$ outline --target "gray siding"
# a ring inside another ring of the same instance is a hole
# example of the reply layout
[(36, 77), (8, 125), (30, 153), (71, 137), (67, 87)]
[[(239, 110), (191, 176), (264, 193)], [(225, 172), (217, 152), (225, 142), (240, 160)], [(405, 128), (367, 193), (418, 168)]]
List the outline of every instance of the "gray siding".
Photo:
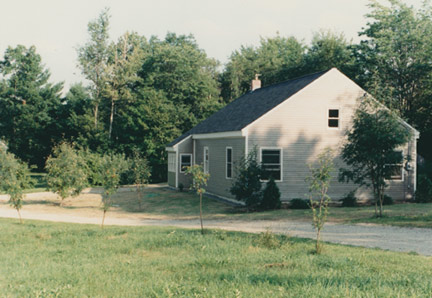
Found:
[[(232, 184), (233, 179), (226, 179), (226, 147), (232, 147), (232, 149), (234, 168), (244, 156), (245, 148), (245, 142), (244, 138), (226, 138), (222, 139), (201, 139), (195, 140), (196, 160), (195, 159), (196, 164), (202, 164), (203, 162), (204, 147), (209, 147), (209, 170), (210, 176), (206, 190), (210, 193), (229, 198), (233, 198), (229, 191)], [(233, 170), (233, 177), (235, 173), (235, 170)]]
[(168, 170), (168, 185), (172, 187), (175, 187), (175, 173), (173, 172), (169, 172)]

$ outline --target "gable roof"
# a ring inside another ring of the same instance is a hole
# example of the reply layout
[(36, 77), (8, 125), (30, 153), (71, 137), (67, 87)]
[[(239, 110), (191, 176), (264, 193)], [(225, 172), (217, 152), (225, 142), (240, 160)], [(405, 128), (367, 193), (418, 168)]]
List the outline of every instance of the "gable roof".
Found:
[(195, 134), (199, 134), (223, 132), (238, 131), (242, 129), (265, 114), (302, 89), (320, 77), (329, 70), (324, 71), (304, 76), (251, 91), (236, 99), (188, 131), (168, 144), (167, 147), (172, 147), (190, 135)]

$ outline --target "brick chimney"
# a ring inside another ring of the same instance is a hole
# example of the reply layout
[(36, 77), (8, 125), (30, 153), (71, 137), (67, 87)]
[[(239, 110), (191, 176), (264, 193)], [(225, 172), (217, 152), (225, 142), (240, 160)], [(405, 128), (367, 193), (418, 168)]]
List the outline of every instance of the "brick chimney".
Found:
[(251, 87), (251, 91), (253, 91), (257, 89), (261, 88), (261, 80), (259, 80), (259, 78), (260, 74), (255, 74), (255, 78), (256, 79), (252, 80)]

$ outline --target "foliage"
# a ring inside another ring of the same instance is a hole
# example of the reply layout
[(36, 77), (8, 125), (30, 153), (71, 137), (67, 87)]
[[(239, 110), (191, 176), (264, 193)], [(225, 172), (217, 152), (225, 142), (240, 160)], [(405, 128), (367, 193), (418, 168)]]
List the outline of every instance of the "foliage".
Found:
[(427, 175), (423, 174), (419, 174), (418, 179), (418, 184), (415, 196), (415, 201), (418, 203), (428, 203), (432, 202), (432, 181)]
[(278, 238), (271, 230), (272, 229), (267, 228), (265, 232), (260, 233), (256, 242), (257, 245), (269, 249), (275, 249), (280, 248), (282, 243), (281, 242)]
[(354, 78), (356, 74), (354, 57), (353, 58), (351, 46), (345, 38), (343, 33), (337, 33), (327, 30), (328, 31), (323, 30), (315, 32), (312, 39), (311, 44), (305, 56), (305, 73), (310, 73), (327, 70), (335, 67), (337, 68), (350, 77)]
[(430, 99), (432, 87), (431, 75), (432, 71), (432, 18), (430, 2), (425, 0), (420, 9), (416, 9), (401, 0), (391, 0), (387, 6), (378, 1), (371, 1), (369, 5), (370, 12), (367, 16), (369, 21), (361, 34), (364, 38), (359, 46), (357, 51), (359, 71), (363, 76), (362, 81), (368, 92), (386, 104), (391, 109), (398, 112), (406, 120), (420, 130), (419, 153), (428, 158), (432, 158), (432, 145), (431, 141), (432, 124), (430, 120), (432, 115), (431, 103)]
[(19, 160), (11, 153), (6, 152), (6, 148), (0, 147), (0, 189), (10, 196), (9, 201), (11, 206), (17, 210), (21, 224), (22, 222), (20, 211), (21, 210), (24, 196), (23, 191), (26, 188), (30, 187), (32, 184), (28, 167), (27, 165)]
[(37, 165), (39, 169), (43, 169), (47, 157), (50, 153), (54, 143), (60, 141), (61, 133), (58, 129), (56, 120), (60, 106), (60, 93), (63, 84), (49, 84), (50, 74), (45, 68), (34, 46), (27, 48), (19, 44), (16, 48), (8, 47), (5, 52), (4, 57), (0, 62), (0, 114), (1, 124), (0, 137), (8, 142), (8, 150), (27, 163)]
[(109, 9), (105, 8), (96, 20), (89, 22), (88, 27), (88, 32), (90, 36), (89, 41), (78, 49), (78, 59), (82, 74), (91, 82), (91, 86), (94, 114), (94, 128), (98, 129), (99, 109), (99, 105), (103, 98), (103, 93), (105, 90), (107, 85), (109, 74), (108, 64), (109, 54)]
[(318, 155), (316, 165), (309, 164), (310, 174), (306, 179), (306, 181), (309, 185), (309, 192), (310, 204), (313, 215), (313, 225), (317, 231), (316, 244), (316, 253), (320, 254), (322, 250), (322, 244), (320, 244), (320, 234), (327, 220), (328, 210), (329, 209), (328, 205), (331, 199), (327, 194), (332, 178), (331, 174), (334, 169), (333, 162), (334, 157), (332, 152), (328, 147)]
[(46, 176), (48, 188), (59, 195), (62, 203), (65, 198), (72, 196), (78, 196), (87, 185), (86, 164), (84, 160), (70, 144), (63, 143), (54, 148), (52, 155), (48, 157), (45, 168), (47, 172), (47, 176)]
[(136, 34), (131, 34), (127, 32), (119, 38), (118, 42), (110, 45), (109, 54), (110, 55), (107, 68), (107, 79), (108, 87), (104, 90), (104, 94), (111, 99), (108, 134), (108, 138), (111, 139), (114, 120), (115, 104), (118, 101), (124, 101), (133, 99), (133, 94), (130, 86), (133, 86), (138, 80), (138, 72), (141, 67), (144, 56), (144, 50), (142, 46), (143, 39)]
[(261, 74), (261, 78), (263, 86), (274, 84), (288, 79), (296, 77), (304, 73), (302, 69), (304, 61), (305, 47), (302, 42), (293, 37), (282, 37), (278, 35), (273, 38), (261, 38), (259, 47), (244, 46), (232, 53), (220, 79), (222, 87), (221, 94), (225, 102), (228, 103), (249, 91), (251, 87), (250, 85), (251, 81), (255, 76), (255, 74)]
[(135, 151), (133, 156), (130, 162), (129, 175), (128, 175), (135, 185), (136, 187), (137, 197), (139, 205), (139, 209), (142, 210), (143, 190), (147, 184), (148, 184), (151, 172), (147, 159), (141, 155), (138, 151)]
[(385, 194), (383, 198), (383, 205), (393, 205), (394, 203), (394, 201), (392, 197), (388, 195)]
[(201, 165), (193, 165), (189, 167), (188, 167), (185, 174), (193, 176), (192, 177), (192, 187), (196, 192), (199, 196), (200, 200), (200, 215), (201, 233), (204, 234), (203, 224), (202, 219), (202, 197), (205, 192), (205, 188), (204, 188), (207, 184), (208, 179), (210, 178), (210, 174), (208, 173), (204, 173), (203, 168)]
[(281, 202), (280, 197), (281, 195), (278, 187), (275, 182), (273, 177), (271, 177), (269, 181), (267, 183), (265, 188), (263, 192), (263, 197), (260, 206), (260, 210), (265, 210), (280, 209), (281, 207)]
[(128, 161), (125, 159), (124, 155), (117, 155), (112, 154), (100, 156), (100, 167), (99, 171), (101, 182), (102, 188), (103, 186), (102, 201), (103, 217), (101, 227), (103, 228), (106, 213), (112, 205), (112, 195), (116, 193), (120, 185), (121, 176), (129, 167)]
[(257, 153), (256, 149), (255, 149), (248, 153), (247, 157), (242, 159), (236, 168), (236, 173), (234, 181), (230, 189), (231, 194), (233, 194), (238, 201), (244, 201), (248, 210), (254, 210), (258, 209), (261, 204), (262, 200), (261, 181), (262, 170), (260, 165), (257, 160)]
[(310, 204), (309, 200), (305, 199), (297, 198), (295, 198), (290, 201), (290, 205), (289, 208), (292, 209), (310, 209)]
[(377, 216), (382, 217), (384, 192), (387, 185), (386, 178), (390, 177), (392, 168), (385, 166), (391, 164), (401, 164), (403, 157), (395, 149), (409, 141), (410, 135), (408, 128), (404, 127), (396, 115), (378, 104), (373, 99), (365, 98), (356, 112), (354, 116), (352, 129), (347, 132), (347, 140), (342, 149), (342, 159), (351, 169), (341, 168), (339, 174), (339, 181), (347, 182), (352, 181), (357, 184), (372, 188), (376, 207), (379, 207), (379, 216), (377, 208), (375, 212)]
[(341, 206), (344, 207), (357, 207), (358, 205), (357, 199), (355, 195), (355, 190), (351, 191), (350, 191), (345, 197), (340, 200), (342, 202)]
[(101, 155), (97, 153), (93, 152), (92, 152), (88, 149), (82, 149), (78, 151), (78, 153), (84, 161), (86, 165), (84, 168), (86, 172), (85, 174), (88, 180), (88, 184), (91, 186), (101, 186), (103, 182), (102, 181), (102, 174), (101, 170), (103, 166), (103, 159)]

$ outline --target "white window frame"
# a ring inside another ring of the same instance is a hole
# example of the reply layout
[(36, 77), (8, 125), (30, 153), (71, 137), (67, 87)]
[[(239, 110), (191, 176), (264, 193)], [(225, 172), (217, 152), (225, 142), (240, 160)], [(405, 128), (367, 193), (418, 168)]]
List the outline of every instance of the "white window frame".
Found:
[(179, 168), (180, 172), (180, 173), (184, 173), (187, 171), (182, 170), (182, 157), (185, 156), (189, 156), (190, 158), (190, 166), (192, 166), (192, 154), (188, 153), (181, 153), (180, 156), (179, 162), (180, 170)]
[[(404, 178), (405, 174), (404, 163), (402, 159), (402, 163), (398, 164), (388, 164), (388, 166), (400, 166), (401, 168), (401, 179), (394, 179), (390, 177), (390, 179), (385, 179), (385, 181), (392, 182), (404, 182)], [(404, 155), (404, 150), (402, 149), (393, 150), (396, 152), (400, 152), (402, 156), (403, 159)], [(387, 166), (386, 164), (385, 166)]]
[[(233, 148), (231, 147), (226, 147), (225, 154), (225, 160), (226, 158), (225, 167), (225, 178), (228, 179), (232, 179), (233, 177)], [(228, 165), (231, 164), (231, 177), (228, 177)], [(231, 150), (231, 162), (228, 162), (228, 150)]]
[[(280, 152), (280, 180), (275, 180), (275, 182), (283, 182), (283, 148), (281, 147), (260, 147), (259, 161), (262, 166), (262, 151), (265, 150), (279, 150)], [(265, 180), (261, 179), (262, 182), (266, 182), (270, 180)]]
[[(326, 123), (327, 129), (334, 130), (339, 130), (341, 126), (341, 109), (338, 107), (328, 107), (326, 111)], [(330, 127), (329, 125), (329, 121), (332, 120), (338, 120), (338, 126), (336, 127)], [(337, 110), (338, 112), (338, 117), (330, 117), (330, 110)]]
[(168, 155), (168, 172), (176, 172), (176, 153), (174, 152), (169, 152)]
[[(210, 161), (209, 153), (209, 149), (206, 145), (204, 148), (203, 146), (203, 169), (204, 173), (208, 174), (209, 172), (209, 162), (210, 164), (209, 159)], [(206, 154), (207, 152), (207, 157), (208, 157), (206, 161)]]

